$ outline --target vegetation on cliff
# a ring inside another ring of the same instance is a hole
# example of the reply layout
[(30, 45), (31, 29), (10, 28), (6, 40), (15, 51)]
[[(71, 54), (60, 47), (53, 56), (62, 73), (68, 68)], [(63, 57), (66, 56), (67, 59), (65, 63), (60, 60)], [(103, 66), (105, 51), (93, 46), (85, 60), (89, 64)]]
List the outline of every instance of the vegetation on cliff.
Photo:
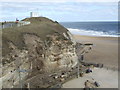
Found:
[(45, 36), (55, 33), (57, 33), (62, 36), (60, 37), (63, 38), (61, 37), (65, 38), (61, 35), (64, 32), (67, 32), (68, 30), (62, 26), (60, 24), (53, 21), (47, 18), (43, 17), (33, 17), (31, 18), (27, 18), (22, 21), (30, 21), (31, 23), (31, 24), (19, 27), (17, 27), (7, 28), (3, 29), (2, 34), (2, 45), (3, 43), (2, 52), (3, 56), (9, 53), (10, 51), (8, 43), (11, 42), (15, 44), (19, 49), (25, 48), (24, 40), (23, 39), (23, 35), (27, 33), (32, 34), (33, 34), (40, 37), (42, 40), (46, 40), (47, 37)]

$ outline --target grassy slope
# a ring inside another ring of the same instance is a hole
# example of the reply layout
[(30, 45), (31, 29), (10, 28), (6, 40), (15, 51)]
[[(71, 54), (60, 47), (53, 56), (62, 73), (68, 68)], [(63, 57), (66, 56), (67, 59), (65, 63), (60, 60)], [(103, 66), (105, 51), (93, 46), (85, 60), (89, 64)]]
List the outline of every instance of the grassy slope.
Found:
[(43, 40), (47, 39), (46, 38), (46, 35), (51, 34), (56, 32), (61, 34), (62, 33), (67, 31), (67, 29), (66, 29), (59, 24), (55, 22), (53, 22), (53, 21), (43, 17), (39, 17), (35, 18), (27, 18), (22, 21), (29, 21), (32, 23), (29, 25), (27, 25), (19, 27), (7, 28), (3, 29), (2, 38), (2, 42), (3, 46), (2, 49), (3, 55), (4, 55), (10, 52), (9, 48), (8, 47), (8, 42), (10, 41), (14, 43), (19, 49), (23, 49), (21, 48), (25, 47), (23, 40), (23, 34), (25, 33), (29, 33), (34, 34), (38, 36)]

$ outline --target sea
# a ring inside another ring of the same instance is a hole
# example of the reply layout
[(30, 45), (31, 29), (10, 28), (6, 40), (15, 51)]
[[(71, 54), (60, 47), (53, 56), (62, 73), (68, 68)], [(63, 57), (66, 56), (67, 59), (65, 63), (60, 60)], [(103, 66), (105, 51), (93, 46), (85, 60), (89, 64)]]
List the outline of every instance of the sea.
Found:
[(99, 36), (102, 37), (100, 36), (107, 37), (119, 37), (120, 35), (120, 33), (118, 31), (118, 22), (60, 22), (60, 24), (64, 26), (66, 28), (73, 34), (80, 35), (95, 36)]

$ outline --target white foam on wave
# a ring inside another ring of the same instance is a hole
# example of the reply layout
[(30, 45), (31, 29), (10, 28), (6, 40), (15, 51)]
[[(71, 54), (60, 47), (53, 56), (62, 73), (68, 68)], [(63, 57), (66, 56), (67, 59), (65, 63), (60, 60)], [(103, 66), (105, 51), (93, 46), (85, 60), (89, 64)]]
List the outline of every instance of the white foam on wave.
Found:
[(107, 33), (100, 31), (87, 30), (79, 29), (67, 28), (72, 34), (82, 35), (93, 36), (99, 36), (112, 37), (118, 37), (118, 35), (111, 35)]

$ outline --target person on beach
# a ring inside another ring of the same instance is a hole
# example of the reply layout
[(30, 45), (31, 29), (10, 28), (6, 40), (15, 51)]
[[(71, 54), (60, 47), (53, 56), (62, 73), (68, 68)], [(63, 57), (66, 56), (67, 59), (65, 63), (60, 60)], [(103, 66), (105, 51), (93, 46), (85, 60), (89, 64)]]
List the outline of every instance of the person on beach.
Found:
[(101, 85), (96, 81), (95, 80), (94, 84), (97, 88), (98, 87)]
[(89, 67), (86, 71), (86, 73), (88, 73), (92, 72), (92, 71)]
[(90, 86), (90, 81), (88, 80), (86, 80), (85, 84), (85, 88), (89, 90)]
[(90, 81), (88, 79), (85, 83), (85, 87), (84, 90), (94, 90), (94, 87), (92, 86)]

